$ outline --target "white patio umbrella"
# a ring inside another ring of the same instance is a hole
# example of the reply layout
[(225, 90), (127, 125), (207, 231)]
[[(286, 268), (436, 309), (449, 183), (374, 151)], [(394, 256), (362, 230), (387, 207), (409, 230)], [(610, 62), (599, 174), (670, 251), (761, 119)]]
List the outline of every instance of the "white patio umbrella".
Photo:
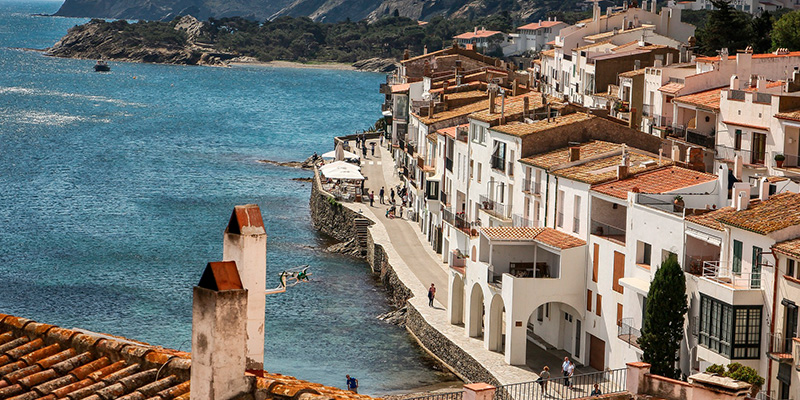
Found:
[[(360, 156), (354, 153), (342, 150), (343, 154), (342, 159), (360, 159)], [(336, 154), (336, 150), (322, 154), (322, 158), (327, 159), (337, 159)], [(338, 150), (338, 145), (337, 148)]]
[(343, 168), (339, 167), (339, 168), (330, 169), (326, 171), (323, 171), (324, 176), (331, 179), (352, 180), (365, 180), (364, 176), (358, 171), (350, 168)]
[(338, 142), (335, 149), (335, 155), (334, 159), (338, 161), (340, 161), (344, 160), (344, 151), (342, 142)]
[(325, 164), (319, 168), (324, 175), (328, 171), (339, 169), (349, 169), (354, 171), (359, 172), (361, 168), (357, 165), (342, 161), (337, 161), (327, 164)]

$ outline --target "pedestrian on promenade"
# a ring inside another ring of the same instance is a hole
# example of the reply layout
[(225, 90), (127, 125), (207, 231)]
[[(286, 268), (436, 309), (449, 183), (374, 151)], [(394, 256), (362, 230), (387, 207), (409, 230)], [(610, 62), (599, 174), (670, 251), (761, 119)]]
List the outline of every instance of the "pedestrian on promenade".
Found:
[(428, 291), (429, 305), (431, 307), (433, 307), (433, 302), (435, 298), (436, 289), (433, 283), (432, 283)]
[(374, 190), (369, 193), (369, 197), (370, 207), (374, 207)]
[(564, 361), (562, 364), (562, 373), (565, 378), (565, 386), (569, 386), (568, 370), (570, 363), (569, 359), (568, 357), (564, 357)]
[(399, 218), (403, 219), (403, 215), (404, 205), (401, 205), (399, 209)]
[(385, 204), (384, 199), (385, 194), (385, 190), (382, 186), (379, 192), (379, 200), (380, 204)]
[(599, 387), (599, 384), (597, 383), (594, 384), (594, 388), (592, 391), (590, 395), (593, 396), (598, 396), (602, 395), (602, 393)]
[(359, 384), (357, 379), (353, 377), (350, 377), (350, 375), (346, 375), (346, 379), (347, 389), (352, 392), (357, 393), (358, 393), (358, 388)]
[(542, 390), (542, 391), (545, 395), (547, 393), (547, 389), (548, 381), (551, 377), (548, 366), (544, 366), (542, 372), (541, 370), (539, 380)]
[(394, 188), (390, 188), (390, 198), (392, 203), (396, 202), (395, 201), (395, 193)]
[(568, 382), (566, 386), (574, 389), (573, 387), (573, 383), (571, 379), (574, 373), (575, 365), (573, 362), (569, 362), (569, 365), (567, 369), (567, 382)]
[(361, 147), (362, 151), (362, 156), (366, 158), (367, 155), (366, 146), (363, 146)]
[(370, 143), (371, 147), (371, 155), (374, 156), (375, 148), (376, 144), (374, 141)]

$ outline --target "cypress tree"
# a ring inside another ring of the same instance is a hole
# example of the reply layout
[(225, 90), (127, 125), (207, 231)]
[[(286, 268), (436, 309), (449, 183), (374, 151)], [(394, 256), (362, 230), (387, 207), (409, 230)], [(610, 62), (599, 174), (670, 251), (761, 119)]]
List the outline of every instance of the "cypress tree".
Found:
[(675, 368), (679, 356), (680, 342), (683, 338), (684, 316), (688, 310), (685, 275), (674, 254), (663, 262), (650, 285), (645, 313), (642, 336), (637, 340), (643, 352), (643, 361), (651, 364), (651, 373), (675, 379), (680, 376), (680, 370)]

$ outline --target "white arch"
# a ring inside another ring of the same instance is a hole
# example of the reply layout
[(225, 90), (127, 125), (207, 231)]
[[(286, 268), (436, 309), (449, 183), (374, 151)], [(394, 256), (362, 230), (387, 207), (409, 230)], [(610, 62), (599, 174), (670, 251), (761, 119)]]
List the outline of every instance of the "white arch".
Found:
[(469, 307), (466, 324), (466, 331), (468, 336), (473, 337), (479, 337), (483, 335), (484, 296), (480, 284), (474, 283), (470, 292), (469, 303)]
[(460, 273), (451, 271), (450, 287), (448, 303), (448, 315), (450, 323), (454, 325), (460, 324), (464, 322), (465, 283)]
[(490, 300), (490, 304), (488, 316), (487, 329), (485, 336), (485, 346), (488, 350), (500, 352), (503, 351), (503, 327), (505, 308), (503, 299), (500, 294), (495, 294)]

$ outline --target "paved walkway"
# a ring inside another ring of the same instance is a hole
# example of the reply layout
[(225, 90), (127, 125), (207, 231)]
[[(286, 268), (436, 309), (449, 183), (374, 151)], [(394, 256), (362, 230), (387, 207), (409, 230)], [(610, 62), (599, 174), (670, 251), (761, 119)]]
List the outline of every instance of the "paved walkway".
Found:
[[(384, 216), (388, 205), (380, 204), (378, 198), (379, 188), (384, 187), (388, 198), (390, 188), (396, 187), (401, 181), (395, 170), (393, 160), (389, 151), (379, 145), (379, 140), (375, 140), (376, 144), (374, 156), (370, 152), (362, 160), (362, 172), (368, 179), (364, 186), (375, 192), (375, 203), (372, 207), (367, 203), (342, 203), (347, 207), (363, 214), (376, 223), (369, 228), (375, 243), (382, 245), (398, 277), (413, 293), (414, 297), (409, 300), (431, 326), (436, 329), (480, 363), (502, 384), (508, 384), (538, 380), (538, 374), (528, 367), (507, 365), (502, 354), (485, 349), (483, 340), (466, 336), (463, 326), (452, 325), (448, 322), (446, 308), (448, 292), (447, 264), (443, 262), (441, 255), (435, 253), (416, 223), (401, 218), (391, 219)], [(548, 365), (554, 378), (560, 375), (562, 358), (529, 342), (527, 354), (528, 365), (534, 365), (539, 372), (543, 366)], [(438, 288), (434, 308), (428, 307), (427, 290), (432, 282)], [(574, 372), (577, 374), (589, 371), (581, 369)], [(553, 382), (553, 389), (560, 385)], [(352, 141), (351, 148), (355, 148)]]

